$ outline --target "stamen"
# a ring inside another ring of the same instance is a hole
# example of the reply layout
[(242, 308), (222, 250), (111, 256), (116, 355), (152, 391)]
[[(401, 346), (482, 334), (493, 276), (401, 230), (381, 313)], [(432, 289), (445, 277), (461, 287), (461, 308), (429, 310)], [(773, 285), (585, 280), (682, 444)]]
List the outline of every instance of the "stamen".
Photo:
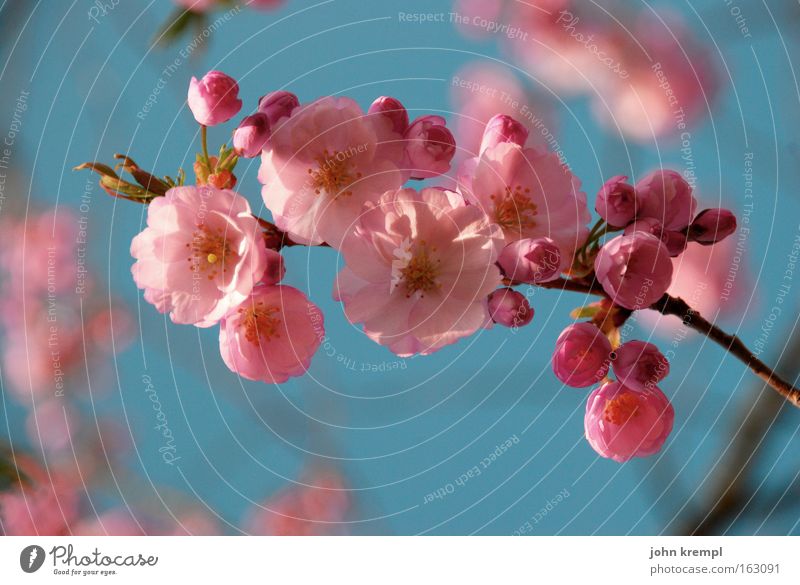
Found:
[(524, 230), (535, 227), (538, 213), (537, 207), (529, 198), (530, 189), (518, 185), (512, 189), (509, 185), (499, 196), (495, 195), (490, 196), (494, 204), (494, 221), (505, 230), (520, 233)]
[(346, 188), (362, 177), (362, 173), (355, 171), (349, 160), (350, 156), (346, 153), (334, 150), (331, 154), (326, 148), (321, 156), (316, 158), (318, 169), (311, 168), (307, 170), (311, 180), (311, 186), (317, 195), (325, 193), (335, 198), (352, 195), (352, 190)]
[(638, 415), (639, 404), (639, 400), (635, 394), (631, 392), (623, 392), (618, 394), (606, 403), (603, 412), (603, 417), (605, 421), (615, 425), (621, 425)]
[(280, 333), (279, 328), (281, 321), (279, 317), (274, 314), (281, 313), (279, 307), (273, 306), (264, 306), (264, 302), (258, 302), (252, 306), (240, 308), (238, 312), (242, 314), (241, 325), (245, 331), (245, 336), (246, 340), (255, 345), (259, 345), (263, 342), (267, 342), (274, 337), (280, 337)]

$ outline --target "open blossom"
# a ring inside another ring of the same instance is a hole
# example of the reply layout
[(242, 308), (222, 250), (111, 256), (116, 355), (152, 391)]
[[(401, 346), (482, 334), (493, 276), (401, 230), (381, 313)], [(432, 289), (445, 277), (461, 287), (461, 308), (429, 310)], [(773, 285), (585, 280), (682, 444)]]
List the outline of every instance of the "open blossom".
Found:
[(496, 323), (508, 327), (520, 327), (529, 324), (533, 318), (534, 312), (525, 296), (519, 292), (509, 288), (501, 288), (490, 294), (488, 298), (488, 308), (491, 319)]
[(617, 227), (624, 227), (635, 219), (637, 212), (636, 192), (633, 186), (627, 183), (627, 177), (620, 175), (607, 180), (597, 195), (595, 208), (598, 213), (609, 225)]
[(444, 174), (449, 171), (451, 161), (456, 153), (456, 144), (453, 135), (446, 127), (446, 120), (440, 116), (432, 115), (427, 115), (418, 118), (412, 122), (405, 134), (407, 142), (406, 151), (407, 163), (412, 179), (424, 179)]
[(325, 242), (337, 248), (346, 233), (352, 229), (365, 201), (375, 201), (386, 191), (399, 188), (408, 177), (399, 170), (403, 149), (402, 137), (393, 131), (391, 121), (382, 116), (367, 116), (353, 99), (325, 97), (294, 110), (290, 117), (278, 124), (262, 156), (259, 179), (263, 185), (262, 194), (267, 208), (272, 212), (276, 225), (298, 243), (317, 244)]
[(645, 390), (655, 386), (669, 374), (669, 362), (654, 344), (636, 340), (632, 340), (625, 343), (616, 350), (612, 365), (614, 373), (618, 380), (628, 387), (638, 390)]
[(138, 288), (145, 289), (144, 298), (162, 312), (169, 312), (174, 323), (189, 324), (205, 327), (215, 324), (231, 309), (246, 299), (265, 271), (266, 254), (257, 220), (252, 215), (247, 200), (233, 191), (204, 187), (183, 186), (170, 189), (165, 196), (156, 198), (149, 206), (147, 220), (148, 227), (134, 238), (131, 244), (131, 254), (137, 261), (131, 269)]
[(196, 120), (201, 124), (207, 126), (213, 126), (228, 121), (240, 111), (242, 103), (238, 96), (239, 87), (235, 80), (221, 71), (212, 70), (200, 79), (192, 77), (188, 92), (188, 104)]
[(459, 173), (459, 190), (467, 200), (484, 210), (491, 221), (501, 227), (507, 244), (523, 238), (548, 237), (557, 243), (561, 252), (562, 270), (570, 265), (576, 248), (583, 244), (588, 234), (586, 226), (590, 219), (585, 193), (580, 191), (580, 182), (560, 160), (556, 154), (538, 149), (524, 148), (512, 143), (501, 143), (484, 151), (479, 158), (465, 161)]
[(557, 340), (552, 360), (553, 371), (560, 381), (572, 387), (585, 387), (596, 383), (603, 379), (608, 372), (610, 363), (611, 345), (608, 339), (602, 331), (592, 323), (584, 322), (573, 324), (564, 329)]
[(507, 245), (501, 253), (498, 262), (505, 276), (514, 281), (535, 284), (548, 282), (559, 277), (562, 263), (560, 250), (555, 242), (549, 238), (543, 237), (539, 238), (517, 240)]
[(670, 286), (673, 269), (668, 250), (659, 239), (648, 233), (638, 231), (630, 235), (617, 236), (602, 246), (595, 260), (595, 271), (597, 279), (613, 302), (625, 308), (633, 310), (646, 308), (659, 300)]
[(473, 333), (490, 323), (485, 298), (500, 285), (500, 272), (495, 264), (502, 245), (502, 235), (476, 206), (465, 205), (457, 194), (430, 187), (418, 193), (410, 188), (387, 193), (376, 203), (368, 204), (355, 231), (346, 238), (341, 249), (346, 265), (338, 276), (334, 296), (344, 303), (345, 313), (351, 322), (363, 324), (365, 333), (373, 340), (399, 355), (428, 354)]
[(636, 390), (617, 381), (604, 384), (593, 392), (587, 402), (584, 425), (587, 440), (595, 451), (602, 456), (622, 463), (634, 457), (644, 457), (652, 455), (660, 450), (672, 430), (674, 418), (674, 409), (665, 395), (655, 386), (646, 390)]
[(657, 170), (647, 175), (636, 184), (636, 195), (639, 206), (638, 216), (653, 218), (659, 221), (666, 230), (681, 230), (690, 224), (694, 216), (697, 203), (692, 193), (692, 187), (678, 172), (670, 170)]
[(306, 298), (302, 292), (292, 287), (283, 285), (258, 285), (243, 303), (229, 312), (220, 324), (220, 350), (224, 362), (232, 371), (247, 379), (273, 383), (283, 383), (291, 377), (300, 376), (306, 371), (324, 336), (323, 316), (320, 310)]
[(255, 114), (245, 117), (234, 132), (232, 142), (237, 155), (248, 158), (253, 158), (259, 155), (269, 138), (270, 132), (269, 120), (266, 114), (259, 112)]

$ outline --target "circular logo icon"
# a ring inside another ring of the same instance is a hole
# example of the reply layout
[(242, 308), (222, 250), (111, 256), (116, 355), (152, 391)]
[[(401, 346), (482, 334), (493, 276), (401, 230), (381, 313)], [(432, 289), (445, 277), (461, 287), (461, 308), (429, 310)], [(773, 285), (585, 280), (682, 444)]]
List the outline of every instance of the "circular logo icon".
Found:
[(22, 570), (27, 573), (32, 573), (40, 569), (44, 562), (46, 554), (43, 548), (37, 545), (29, 545), (23, 549), (20, 555), (20, 565)]

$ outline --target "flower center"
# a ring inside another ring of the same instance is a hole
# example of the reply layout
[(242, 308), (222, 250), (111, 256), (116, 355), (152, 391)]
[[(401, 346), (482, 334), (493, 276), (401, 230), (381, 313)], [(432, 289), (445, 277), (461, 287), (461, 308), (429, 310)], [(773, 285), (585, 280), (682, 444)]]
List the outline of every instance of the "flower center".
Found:
[(317, 169), (309, 168), (307, 172), (310, 176), (311, 186), (318, 196), (324, 192), (335, 197), (352, 195), (352, 190), (346, 188), (362, 177), (362, 173), (356, 171), (349, 162), (350, 154), (334, 150), (331, 154), (327, 149), (316, 160), (318, 165)]
[(439, 274), (441, 260), (432, 258), (430, 252), (436, 252), (436, 247), (429, 248), (425, 242), (421, 241), (414, 247), (413, 251), (408, 248), (394, 254), (405, 264), (396, 271), (395, 286), (403, 284), (408, 298), (418, 291), (424, 294), (437, 289), (441, 286), (437, 281)]
[(280, 319), (276, 314), (281, 312), (278, 306), (265, 306), (263, 302), (258, 302), (253, 305), (238, 310), (242, 314), (241, 325), (244, 328), (246, 340), (255, 345), (260, 345), (262, 341), (267, 342), (274, 337), (280, 337), (279, 327), (281, 323)]
[(190, 254), (187, 259), (193, 271), (202, 272), (208, 271), (208, 279), (212, 280), (221, 270), (223, 274), (227, 270), (226, 261), (233, 253), (226, 239), (222, 228), (212, 229), (204, 225), (199, 225), (193, 233), (191, 241), (185, 244)]
[(498, 195), (491, 195), (490, 199), (494, 202), (494, 221), (505, 230), (509, 230), (517, 232), (532, 228), (537, 224), (535, 218), (538, 214), (537, 207), (529, 198), (530, 189), (518, 185), (513, 188), (509, 186), (505, 188), (504, 192)]
[(622, 425), (632, 418), (638, 415), (639, 404), (639, 400), (635, 394), (631, 392), (622, 392), (607, 402), (603, 411), (603, 417), (605, 421), (615, 425)]

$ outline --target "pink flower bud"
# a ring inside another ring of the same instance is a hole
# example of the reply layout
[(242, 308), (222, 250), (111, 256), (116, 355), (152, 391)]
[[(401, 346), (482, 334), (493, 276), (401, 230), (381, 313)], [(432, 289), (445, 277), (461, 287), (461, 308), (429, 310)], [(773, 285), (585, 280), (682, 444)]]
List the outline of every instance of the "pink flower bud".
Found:
[(277, 123), (281, 118), (290, 116), (293, 110), (299, 106), (299, 101), (296, 95), (290, 92), (281, 90), (269, 93), (259, 99), (258, 111), (263, 113), (268, 117), (270, 128), (277, 128)]
[(510, 116), (502, 114), (497, 114), (490, 119), (486, 124), (480, 147), (480, 155), (487, 149), (495, 146), (501, 143), (514, 143), (524, 148), (529, 133), (525, 126)]
[(595, 206), (596, 212), (610, 225), (616, 227), (624, 227), (635, 219), (637, 211), (636, 193), (634, 187), (626, 182), (628, 177), (620, 175), (611, 178), (605, 183), (598, 193)]
[(409, 117), (406, 109), (399, 100), (391, 97), (383, 96), (378, 98), (373, 102), (368, 111), (369, 114), (379, 114), (384, 116), (391, 121), (393, 130), (400, 135), (404, 135), (409, 127)]
[(628, 387), (637, 390), (645, 390), (653, 388), (669, 374), (669, 362), (654, 344), (641, 341), (634, 340), (625, 343), (614, 352), (612, 364), (613, 370), (618, 380)]
[(243, 119), (233, 134), (233, 146), (238, 156), (248, 158), (253, 158), (261, 154), (261, 152), (268, 140), (270, 135), (270, 129), (268, 117), (264, 113), (258, 112)]
[(558, 278), (561, 272), (561, 254), (557, 245), (551, 238), (541, 237), (540, 238), (517, 240), (506, 246), (499, 256), (498, 262), (506, 277), (514, 281), (531, 284), (548, 282)]
[(667, 230), (682, 230), (690, 224), (694, 215), (697, 203), (692, 193), (692, 186), (678, 173), (671, 170), (658, 170), (647, 175), (636, 184), (636, 195), (639, 206), (638, 217), (651, 217), (660, 221)]
[(688, 234), (689, 239), (704, 245), (710, 245), (715, 244), (723, 240), (735, 232), (737, 228), (737, 220), (733, 212), (727, 209), (717, 208), (701, 211), (691, 225)]
[(611, 345), (607, 337), (593, 323), (583, 322), (568, 326), (557, 339), (552, 361), (553, 370), (557, 378), (565, 384), (574, 387), (585, 387), (597, 383), (605, 377), (608, 371), (610, 364)]
[(194, 12), (200, 13), (205, 12), (213, 8), (218, 0), (175, 0), (176, 4)]
[(200, 80), (192, 77), (188, 92), (188, 104), (196, 120), (201, 124), (207, 126), (213, 126), (228, 121), (239, 112), (242, 106), (242, 102), (238, 97), (239, 88), (237, 82), (229, 76), (219, 71), (211, 70)]
[(488, 298), (488, 308), (490, 316), (494, 322), (504, 326), (516, 328), (529, 324), (533, 318), (534, 312), (524, 295), (510, 288), (501, 288), (490, 294)]
[(676, 257), (685, 251), (687, 244), (687, 236), (682, 232), (676, 231), (664, 230), (662, 224), (656, 219), (647, 217), (638, 220), (628, 226), (624, 231), (624, 235), (630, 235), (637, 232), (649, 233), (660, 239), (667, 248), (671, 257)]
[(266, 267), (260, 284), (270, 285), (274, 285), (280, 282), (285, 275), (286, 271), (283, 256), (278, 252), (270, 248), (266, 248)]
[(602, 246), (595, 260), (595, 269), (596, 277), (613, 302), (620, 306), (633, 310), (647, 308), (661, 298), (671, 284), (673, 267), (669, 252), (661, 240), (647, 233), (638, 231), (630, 235), (617, 236)]
[(456, 144), (453, 135), (445, 126), (446, 122), (441, 116), (427, 115), (416, 119), (410, 126), (405, 135), (407, 141), (406, 154), (408, 166), (412, 179), (424, 179), (444, 174), (449, 170), (451, 161), (456, 151)]
[(624, 462), (634, 457), (645, 457), (655, 454), (660, 450), (673, 428), (674, 410), (666, 396), (656, 387), (643, 391), (628, 387), (617, 381), (605, 384), (591, 393), (587, 402), (584, 424), (587, 441), (596, 452), (603, 457), (619, 462)]

